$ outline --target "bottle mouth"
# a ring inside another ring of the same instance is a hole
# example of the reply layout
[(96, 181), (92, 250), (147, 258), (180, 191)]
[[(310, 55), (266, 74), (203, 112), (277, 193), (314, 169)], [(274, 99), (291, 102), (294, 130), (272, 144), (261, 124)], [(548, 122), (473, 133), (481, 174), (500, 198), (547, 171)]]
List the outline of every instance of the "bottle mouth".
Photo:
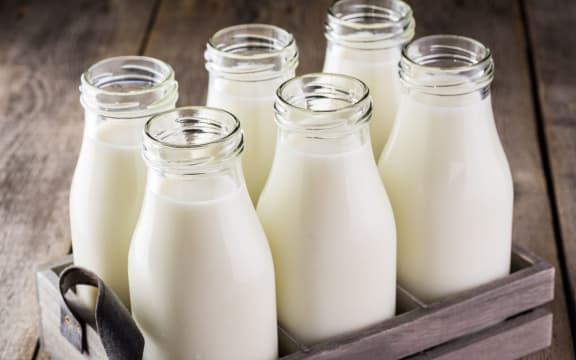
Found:
[(480, 89), (487, 88), (494, 78), (494, 65), (490, 49), (478, 41), (467, 37), (452, 35), (432, 35), (417, 39), (403, 48), (399, 68), (399, 75), (402, 83), (409, 88), (426, 93), (438, 95), (463, 95)]
[(408, 42), (413, 38), (415, 30), (415, 23), (411, 7), (403, 1), (399, 0), (340, 0), (333, 3), (328, 11), (325, 23), (325, 35), (328, 40), (343, 46), (357, 49), (374, 50), (400, 46)]
[(293, 35), (283, 29), (276, 26), (264, 24), (243, 24), (225, 28), (215, 33), (208, 41), (205, 53), (206, 66), (207, 70), (235, 80), (248, 81), (255, 81), (275, 78), (287, 71), (293, 71), (298, 64), (298, 50)]
[(215, 108), (198, 106), (177, 108), (154, 116), (146, 122), (144, 129), (144, 157), (148, 164), (154, 168), (169, 169), (173, 172), (188, 173), (200, 173), (209, 172), (220, 167), (227, 161), (240, 155), (244, 149), (243, 134), (238, 119), (232, 114), (224, 110)]
[(281, 128), (296, 131), (312, 133), (330, 133), (339, 134), (346, 133), (356, 130), (359, 126), (369, 123), (372, 111), (371, 99), (368, 88), (362, 81), (346, 75), (326, 73), (314, 73), (293, 78), (283, 83), (277, 90), (275, 105), (275, 120)]
[(172, 67), (163, 61), (154, 58), (142, 56), (119, 56), (105, 59), (92, 65), (81, 77), (81, 102), (84, 107), (104, 116), (115, 118), (132, 118), (145, 116), (165, 109), (176, 102), (178, 95), (178, 87)]

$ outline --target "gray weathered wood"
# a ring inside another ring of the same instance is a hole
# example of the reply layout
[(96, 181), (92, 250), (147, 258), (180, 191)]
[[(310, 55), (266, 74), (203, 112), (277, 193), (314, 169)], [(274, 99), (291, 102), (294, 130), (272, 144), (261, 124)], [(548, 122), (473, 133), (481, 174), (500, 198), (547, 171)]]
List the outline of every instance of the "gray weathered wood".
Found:
[[(464, 293), (397, 316), (375, 327), (316, 346), (311, 347), (309, 352), (288, 356), (285, 360), (316, 359), (369, 359), (379, 355), (384, 358), (397, 359), (405, 357), (444, 343), (455, 338), (478, 331), (501, 322), (505, 319), (545, 304), (553, 299), (554, 271), (550, 265), (539, 261), (537, 257), (515, 246), (514, 267), (519, 270), (507, 277)], [(522, 268), (528, 263), (532, 264)]]
[[(0, 274), (0, 348), (0, 359), (29, 359), (34, 348), (37, 329), (32, 325), (37, 317), (32, 285), (32, 268), (34, 264), (68, 251), (67, 191), (80, 140), (81, 112), (76, 89), (80, 72), (91, 63), (102, 57), (137, 52), (145, 35), (153, 0), (138, 1), (82, 0), (55, 2), (34, 0), (23, 3), (13, 0), (0, 3), (0, 125)], [(410, 0), (415, 9), (418, 23), (417, 33), (450, 32), (473, 36), (486, 43), (494, 50), (497, 71), (494, 86), (494, 102), (498, 127), (511, 163), (516, 188), (514, 240), (526, 245), (558, 266), (558, 260), (534, 116), (526, 54), (526, 41), (516, 1), (427, 0)], [(320, 70), (324, 49), (322, 30), (323, 13), (330, 1), (288, 1), (163, 0), (151, 35), (147, 53), (174, 63), (183, 93), (180, 104), (203, 103), (207, 83), (202, 56), (205, 39), (218, 28), (236, 23), (255, 21), (275, 23), (295, 33), (302, 53), (299, 73)], [(573, 3), (566, 0), (537, 1), (528, 0), (526, 4), (541, 105), (564, 247), (572, 295), (576, 285), (575, 247), (576, 219), (574, 181), (575, 160), (573, 51), (574, 37), (572, 29), (576, 16)], [(561, 279), (557, 276), (556, 299), (552, 307), (556, 316), (553, 347), (529, 359), (574, 359)]]
[(553, 184), (553, 189), (559, 220), (561, 240), (564, 248), (564, 257), (570, 289), (568, 293), (572, 308), (572, 317), (573, 335), (576, 336), (576, 287), (576, 65), (576, 37), (574, 29), (576, 22), (576, 2), (567, 0), (557, 0), (537, 1), (529, 0), (523, 2), (526, 10), (530, 39), (530, 51), (532, 55), (537, 83), (537, 94), (540, 107), (548, 158)]
[[(546, 181), (543, 170), (541, 152), (539, 145), (526, 48), (526, 39), (522, 25), (520, 9), (517, 1), (490, 0), (486, 1), (468, 0), (439, 0), (432, 2), (425, 0), (410, 0), (415, 12), (417, 36), (434, 33), (454, 33), (472, 37), (481, 41), (492, 49), (496, 68), (495, 79), (493, 85), (493, 102), (497, 127), (512, 169), (515, 189), (514, 220), (514, 242), (521, 244), (547, 259), (557, 268), (560, 263), (555, 241)], [(530, 359), (574, 359), (574, 352), (564, 295), (564, 285), (560, 276), (556, 276), (556, 299), (552, 306), (553, 312), (558, 315), (555, 320), (553, 345), (550, 349), (530, 357)], [(567, 34), (565, 27), (560, 27), (563, 37)], [(555, 10), (559, 13), (565, 10), (557, 5)]]
[(39, 268), (37, 275), (38, 299), (41, 309), (40, 324), (42, 332), (41, 335), (41, 342), (42, 350), (50, 355), (53, 360), (71, 360), (94, 359), (106, 359), (106, 355), (98, 336), (96, 332), (92, 326), (86, 326), (86, 335), (90, 353), (89, 355), (79, 353), (59, 332), (60, 317), (60, 296), (58, 288), (58, 273), (72, 263), (72, 257), (70, 256), (50, 263)]
[(205, 69), (203, 53), (207, 41), (211, 35), (221, 28), (232, 25), (251, 22), (268, 23), (280, 26), (294, 34), (300, 50), (300, 65), (297, 70), (299, 74), (321, 70), (325, 47), (323, 28), (324, 17), (331, 0), (316, 0), (312, 1), (300, 0), (243, 0), (237, 1), (215, 0), (167, 0), (162, 2), (155, 25), (151, 32), (149, 42), (145, 51), (147, 55), (159, 57), (171, 64), (174, 68), (181, 84), (179, 105), (193, 105), (204, 104), (208, 82), (208, 75)]
[(88, 66), (102, 57), (136, 52), (142, 40), (154, 1), (69, 0), (56, 2), (40, 0), (21, 1), (9, 0), (0, 3), (0, 141), (0, 330), (0, 359), (14, 360), (31, 358), (37, 343), (38, 310), (34, 287), (34, 265), (66, 254), (70, 249), (68, 214), (68, 190), (81, 139), (83, 122), (78, 90), (80, 73)]
[[(95, 330), (94, 324), (88, 324), (86, 327), (86, 334), (89, 354), (82, 354), (75, 349), (60, 333), (59, 329), (60, 319), (60, 295), (58, 287), (58, 277), (61, 271), (72, 264), (73, 260), (72, 254), (47, 263), (39, 267), (36, 274), (36, 281), (38, 302), (40, 305), (40, 318), (39, 327), (41, 330), (41, 355), (37, 358), (47, 358), (49, 353), (53, 360), (61, 360), (106, 359), (105, 351), (101, 342)], [(289, 353), (299, 351), (301, 347), (292, 336), (282, 329), (279, 329), (279, 342), (284, 353)], [(69, 304), (79, 304), (81, 303), (77, 296), (71, 291), (67, 297)]]
[(551, 344), (551, 336), (553, 316), (549, 310), (542, 308), (524, 314), (485, 330), (453, 341), (445, 345), (412, 357), (405, 360), (483, 360), (488, 359), (513, 360), (532, 353), (546, 347)]
[[(514, 240), (525, 245), (543, 255), (557, 266), (558, 260), (545, 181), (537, 139), (536, 124), (532, 102), (526, 54), (524, 50), (525, 38), (520, 25), (520, 14), (516, 2), (465, 0), (461, 1), (443, 0), (432, 3), (424, 0), (413, 0), (412, 4), (417, 18), (417, 35), (444, 32), (458, 33), (475, 37), (489, 45), (493, 49), (497, 70), (494, 86), (494, 103), (498, 127), (510, 161), (515, 181), (515, 213)], [(207, 84), (207, 74), (203, 67), (203, 52), (206, 39), (217, 30), (225, 26), (246, 22), (259, 22), (272, 23), (284, 27), (294, 34), (301, 51), (299, 73), (321, 70), (325, 44), (322, 32), (324, 14), (330, 1), (245, 1), (231, 2), (219, 0), (207, 1), (166, 0), (162, 2), (146, 53), (153, 56), (160, 56), (173, 64), (181, 79), (181, 104), (201, 104), (204, 100)], [(534, 358), (552, 357), (560, 359), (573, 357), (572, 345), (567, 318), (563, 315), (555, 322), (555, 340), (552, 348)], [(561, 279), (557, 279), (557, 299), (553, 305), (554, 312), (562, 314), (566, 313)]]
[[(473, 341), (480, 341), (490, 351), (503, 357), (528, 354), (549, 344), (551, 319), (548, 315), (545, 319), (519, 316), (524, 312), (540, 307), (553, 299), (554, 269), (534, 255), (516, 246), (513, 258), (514, 272), (510, 276), (453, 297), (430, 304), (423, 304), (399, 287), (400, 314), (395, 317), (376, 326), (329, 342), (308, 348), (297, 344), (297, 340), (280, 331), (281, 343), (285, 344), (284, 349), (296, 352), (281, 359), (286, 360), (371, 359), (375, 358), (400, 359), (434, 347), (432, 353), (447, 356), (449, 350), (438, 353), (438, 349), (451, 349), (458, 354), (466, 354), (480, 346)], [(104, 352), (93, 327), (87, 326), (88, 345), (91, 352), (89, 358), (75, 350), (59, 332), (59, 320), (60, 307), (57, 280), (58, 273), (72, 261), (71, 256), (42, 267), (37, 274), (38, 290), (41, 309), (43, 348), (56, 359), (105, 359)], [(500, 337), (519, 340), (498, 352), (495, 345)], [(507, 321), (510, 317), (515, 317), (514, 322)], [(524, 333), (524, 340), (517, 337)]]

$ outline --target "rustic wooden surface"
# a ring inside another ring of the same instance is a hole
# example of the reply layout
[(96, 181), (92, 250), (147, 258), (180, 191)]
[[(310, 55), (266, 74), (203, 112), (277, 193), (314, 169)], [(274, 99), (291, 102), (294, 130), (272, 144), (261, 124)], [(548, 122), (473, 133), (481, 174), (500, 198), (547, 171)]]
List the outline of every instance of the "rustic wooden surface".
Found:
[[(424, 304), (402, 288), (398, 287), (398, 315), (373, 327), (321, 344), (308, 347), (298, 344), (297, 340), (289, 336), (280, 338), (280, 343), (288, 344), (292, 350), (279, 360), (371, 360), (378, 358), (389, 360), (398, 359), (440, 359), (449, 360), (472, 359), (515, 359), (547, 347), (551, 344), (552, 330), (552, 313), (542, 306), (553, 300), (554, 268), (539, 257), (515, 245), (512, 261), (513, 273), (509, 276), (450, 298), (429, 304)], [(37, 274), (37, 284), (42, 323), (42, 350), (52, 355), (54, 360), (80, 360), (89, 358), (84, 354), (80, 354), (60, 332), (60, 296), (58, 288), (58, 274), (72, 263), (72, 256), (66, 256), (40, 267)], [(105, 351), (92, 325), (85, 327), (90, 360), (102, 360), (106, 358)], [(67, 300), (75, 303), (79, 299), (70, 292)], [(281, 336), (287, 332), (280, 331)]]
[[(576, 32), (565, 30), (576, 25), (576, 2), (568, 0), (548, 1), (529, 0), (526, 4), (525, 16), (528, 20), (528, 43), (530, 48), (532, 65), (534, 73), (534, 90), (538, 99), (537, 114), (540, 126), (541, 138), (546, 154), (545, 166), (548, 173), (548, 183), (552, 199), (558, 246), (561, 250), (563, 271), (566, 283), (566, 291), (571, 318), (576, 320), (576, 63)], [(576, 337), (576, 325), (572, 335)]]
[[(522, 249), (516, 248), (513, 263), (514, 273), (510, 276), (472, 290), (457, 296), (442, 300), (429, 305), (418, 306), (405, 313), (400, 314), (372, 328), (347, 336), (343, 336), (331, 342), (313, 346), (305, 353), (296, 353), (281, 359), (290, 360), (374, 359), (379, 356), (383, 359), (406, 359), (424, 350), (436, 347), (435, 355), (440, 349), (455, 348), (460, 349), (449, 359), (458, 359), (457, 354), (462, 359), (469, 359), (462, 354), (470, 354), (477, 345), (470, 344), (470, 338), (481, 339), (484, 344), (492, 343), (499, 332), (503, 337), (502, 328), (509, 330), (508, 335), (512, 338), (519, 333), (523, 333), (522, 329), (510, 329), (510, 324), (505, 325), (502, 321), (513, 317), (547, 303), (553, 298), (553, 270), (548, 264), (529, 260), (527, 265), (523, 258), (530, 259), (530, 254), (526, 254)], [(530, 354), (531, 350), (522, 352), (524, 347), (541, 345), (551, 336), (545, 330), (552, 320), (548, 319), (539, 323), (534, 331), (528, 329), (532, 343), (519, 339), (507, 349), (512, 353)], [(491, 358), (498, 358), (495, 354), (503, 354), (493, 347), (490, 353), (495, 355)], [(456, 337), (460, 340), (448, 342)]]
[[(81, 139), (82, 111), (78, 101), (79, 74), (90, 64), (103, 57), (126, 54), (144, 54), (159, 57), (173, 64), (181, 86), (181, 104), (201, 104), (204, 100), (207, 76), (203, 66), (204, 44), (209, 35), (221, 27), (242, 22), (269, 22), (285, 27), (295, 35), (301, 51), (300, 73), (320, 70), (324, 52), (323, 17), (330, 0), (180, 0), (99, 0), (31, 1), (0, 0), (0, 197), (0, 360), (42, 358), (37, 350), (38, 322), (34, 284), (34, 265), (66, 254), (70, 247), (67, 208), (68, 190)], [(478, 38), (493, 49), (497, 72), (493, 88), (497, 125), (510, 161), (515, 181), (515, 209), (514, 240), (543, 256), (557, 267), (556, 299), (551, 308), (555, 315), (553, 346), (528, 359), (574, 359), (574, 345), (570, 327), (576, 328), (576, 165), (576, 52), (576, 5), (573, 0), (486, 0), (411, 0), (417, 19), (417, 35), (442, 32), (458, 33)]]
[(98, 58), (120, 54), (137, 52), (146, 32), (154, 3), (150, 0), (118, 1), (71, 0), (59, 1), (10, 1), (0, 1), (0, 284), (0, 360), (32, 359), (35, 354), (38, 336), (38, 317), (34, 281), (35, 266), (47, 260), (67, 253), (70, 247), (68, 217), (68, 190), (81, 139), (82, 113), (78, 100), (79, 74)]
[(534, 352), (549, 344), (551, 340), (549, 334), (552, 327), (552, 315), (549, 310), (539, 309), (510, 320), (487, 330), (459, 339), (449, 344), (406, 359), (404, 360), (483, 360), (487, 359), (512, 360)]

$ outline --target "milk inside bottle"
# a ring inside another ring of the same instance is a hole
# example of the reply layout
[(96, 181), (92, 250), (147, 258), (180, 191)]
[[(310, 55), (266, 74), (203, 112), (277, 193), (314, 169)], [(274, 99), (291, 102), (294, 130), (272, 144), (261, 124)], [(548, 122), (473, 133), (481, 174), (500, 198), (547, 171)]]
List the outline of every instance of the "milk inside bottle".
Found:
[(494, 65), (488, 48), (474, 40), (460, 36), (438, 35), (418, 39), (405, 48), (400, 65), (400, 75), (404, 90), (396, 121), (391, 136), (379, 162), (379, 166), (393, 206), (398, 230), (398, 259), (399, 283), (424, 300), (431, 301), (469, 289), (507, 275), (510, 269), (513, 204), (513, 185), (509, 166), (496, 129), (491, 105), (490, 84), (493, 78)]
[(132, 313), (145, 338), (144, 359), (220, 359), (271, 360), (277, 358), (277, 330), (273, 263), (268, 243), (248, 194), (242, 174), (240, 156), (244, 145), (239, 123), (234, 116), (225, 111), (207, 107), (188, 107), (161, 114), (147, 122), (143, 152), (149, 170), (144, 202), (132, 241), (129, 259), (129, 273)]
[(277, 122), (280, 130), (274, 162), (267, 184), (261, 196), (257, 209), (271, 245), (276, 271), (279, 323), (304, 344), (312, 344), (367, 327), (394, 315), (396, 290), (396, 238), (393, 214), (371, 150), (369, 127), (371, 103), (367, 87), (360, 81), (344, 75), (324, 74), (311, 74), (289, 80), (279, 88), (275, 107)]
[(282, 82), (294, 76), (295, 69), (298, 63), (298, 51), (292, 35), (284, 30), (275, 26), (260, 24), (248, 24), (229, 27), (216, 32), (209, 41), (205, 52), (206, 66), (210, 74), (207, 98), (207, 105), (225, 109), (236, 115), (240, 121), (246, 138), (246, 147), (243, 157), (243, 168), (249, 193), (255, 205), (265, 183), (273, 160), (277, 130), (274, 120), (273, 108), (275, 91)]
[[(82, 145), (72, 183), (70, 195), (70, 216), (74, 263), (97, 273), (118, 295), (123, 302), (129, 306), (128, 278), (128, 250), (133, 230), (140, 210), (146, 177), (146, 169), (140, 154), (142, 132), (145, 121), (153, 114), (173, 108), (178, 97), (177, 86), (172, 68), (168, 64), (152, 58), (137, 56), (127, 56), (106, 59), (90, 67), (81, 77), (81, 101), (85, 111), (85, 125)], [(88, 305), (94, 306), (95, 289), (79, 287), (78, 292)]]
[(346, 74), (358, 78), (368, 85), (373, 103), (373, 114), (370, 126), (372, 145), (376, 157), (380, 155), (388, 137), (395, 117), (399, 99), (398, 63), (402, 46), (411, 40), (414, 35), (415, 24), (411, 8), (402, 0), (340, 0), (334, 2), (328, 11), (325, 24), (325, 35), (327, 39), (327, 46), (323, 71)]

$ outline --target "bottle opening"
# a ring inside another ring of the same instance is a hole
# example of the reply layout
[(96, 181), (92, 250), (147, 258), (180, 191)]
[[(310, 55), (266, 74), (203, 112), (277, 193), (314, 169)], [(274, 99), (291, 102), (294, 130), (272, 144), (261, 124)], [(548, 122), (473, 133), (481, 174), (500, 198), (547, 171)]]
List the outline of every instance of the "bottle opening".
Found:
[(473, 39), (461, 36), (451, 35), (433, 35), (417, 39), (404, 49), (404, 56), (409, 60), (418, 65), (448, 69), (463, 67), (467, 67), (479, 64), (490, 57), (490, 50), (481, 43)]
[(493, 79), (494, 73), (494, 65), (489, 48), (474, 39), (455, 35), (433, 35), (420, 38), (410, 43), (403, 49), (399, 72), (400, 78), (404, 85), (409, 88), (431, 94), (444, 95), (460, 95), (487, 88)]
[(275, 104), (276, 120), (279, 126), (293, 130), (308, 131), (328, 131), (337, 130), (348, 131), (369, 121), (372, 110), (368, 87), (362, 81), (346, 75), (323, 73), (315, 73), (301, 76), (288, 80), (277, 89), (277, 99)]
[(105, 91), (116, 93), (121, 95), (127, 92), (146, 91), (163, 83), (173, 76), (173, 71), (169, 65), (156, 59), (137, 56), (128, 56), (105, 59), (93, 65), (84, 73), (82, 78), (86, 84)]
[(329, 8), (325, 24), (325, 35), (329, 40), (347, 47), (370, 50), (381, 49), (403, 45), (412, 39), (415, 29), (415, 23), (412, 10), (409, 5), (400, 0), (341, 0), (336, 2)]
[(243, 24), (225, 28), (215, 33), (208, 41), (205, 56), (207, 71), (214, 72), (239, 80), (252, 81), (277, 77), (281, 73), (290, 70), (294, 70), (298, 63), (298, 52), (294, 38), (290, 33), (281, 28), (272, 25), (260, 24)]
[(168, 104), (174, 104), (177, 98), (177, 83), (174, 78), (174, 71), (167, 63), (153, 58), (141, 56), (122, 56), (105, 59), (91, 66), (81, 77), (81, 102), (86, 108), (108, 117), (140, 117), (164, 110)]
[(224, 162), (241, 154), (243, 150), (243, 136), (239, 122), (235, 116), (224, 110), (207, 107), (182, 107), (156, 115), (147, 122), (144, 129), (145, 134), (144, 143), (144, 157), (152, 167), (171, 166), (176, 169), (186, 170), (216, 167)]

